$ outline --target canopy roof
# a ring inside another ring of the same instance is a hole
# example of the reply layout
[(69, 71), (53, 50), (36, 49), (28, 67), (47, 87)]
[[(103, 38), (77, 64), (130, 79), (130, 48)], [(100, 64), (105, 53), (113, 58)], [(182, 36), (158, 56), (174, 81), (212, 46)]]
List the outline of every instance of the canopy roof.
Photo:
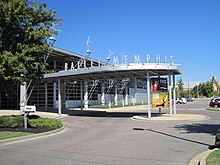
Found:
[(73, 80), (94, 80), (101, 79), (120, 78), (132, 77), (141, 78), (145, 78), (148, 71), (150, 76), (163, 76), (171, 74), (172, 75), (176, 75), (181, 74), (180, 70), (177, 68), (181, 65), (162, 63), (159, 64), (155, 63), (132, 63), (130, 64), (125, 64), (107, 65), (103, 65), (90, 67), (74, 69), (64, 70), (54, 73), (44, 75), (44, 79), (49, 79), (51, 80), (59, 78), (66, 80), (70, 79)]

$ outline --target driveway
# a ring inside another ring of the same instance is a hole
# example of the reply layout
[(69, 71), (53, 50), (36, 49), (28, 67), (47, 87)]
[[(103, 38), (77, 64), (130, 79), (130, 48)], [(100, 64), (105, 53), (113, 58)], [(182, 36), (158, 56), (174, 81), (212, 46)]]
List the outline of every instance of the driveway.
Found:
[[(181, 113), (200, 114), (207, 115), (210, 119), (199, 121), (151, 121), (133, 120), (130, 118), (133, 114), (130, 112), (118, 113), (109, 113), (108, 115), (88, 116), (69, 116), (62, 119), (68, 129), (61, 134), (17, 143), (0, 146), (0, 165), (20, 164), (25, 165), (47, 165), (49, 164), (58, 165), (62, 164), (69, 165), (75, 164), (80, 165), (89, 165), (93, 164), (108, 165), (149, 165), (185, 165), (198, 153), (208, 150), (209, 146), (214, 144), (215, 134), (220, 125), (220, 112), (207, 111), (205, 110), (208, 100), (200, 100), (184, 105), (178, 105), (177, 112)], [(140, 111), (136, 113), (144, 113)]]

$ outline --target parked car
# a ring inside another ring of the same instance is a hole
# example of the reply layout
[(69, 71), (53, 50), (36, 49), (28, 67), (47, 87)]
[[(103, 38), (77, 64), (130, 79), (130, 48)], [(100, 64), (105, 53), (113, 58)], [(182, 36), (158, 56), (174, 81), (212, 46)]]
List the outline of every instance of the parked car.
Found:
[(176, 100), (176, 104), (186, 104), (187, 102), (186, 98), (180, 98), (182, 99), (177, 98)]
[(186, 98), (187, 102), (193, 102), (193, 98)]
[(209, 104), (210, 107), (220, 107), (220, 98), (215, 98), (211, 99), (211, 100)]

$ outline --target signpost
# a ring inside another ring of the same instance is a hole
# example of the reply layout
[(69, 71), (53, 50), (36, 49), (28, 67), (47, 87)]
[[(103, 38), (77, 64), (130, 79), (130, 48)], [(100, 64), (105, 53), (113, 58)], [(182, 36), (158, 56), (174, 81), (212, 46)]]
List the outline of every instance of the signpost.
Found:
[(26, 105), (24, 108), (24, 112), (23, 110), (24, 114), (24, 129), (27, 129), (27, 115), (31, 112), (36, 112), (36, 106), (34, 105)]

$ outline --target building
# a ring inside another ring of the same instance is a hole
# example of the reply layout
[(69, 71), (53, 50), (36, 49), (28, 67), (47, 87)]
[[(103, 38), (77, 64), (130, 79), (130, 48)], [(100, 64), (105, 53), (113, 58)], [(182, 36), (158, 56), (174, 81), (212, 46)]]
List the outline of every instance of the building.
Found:
[(189, 82), (184, 82), (183, 89), (186, 91), (191, 91), (194, 87), (199, 85), (201, 82), (199, 81), (187, 81)]
[(151, 99), (150, 78), (165, 78), (163, 77), (169, 78), (168, 88), (169, 90), (170, 100), (172, 100), (172, 86), (175, 91), (175, 75), (181, 74), (178, 68), (180, 66), (173, 63), (173, 58), (170, 56), (170, 63), (164, 62), (163, 64), (157, 56), (155, 62), (150, 62), (151, 57), (148, 56), (145, 63), (141, 63), (137, 56), (134, 63), (126, 63), (126, 62), (119, 64), (116, 59), (113, 64), (108, 64), (99, 60), (93, 59), (88, 56), (84, 56), (57, 48), (53, 48), (53, 53), (49, 56), (48, 61), (51, 73), (44, 75), (44, 78), (39, 82), (27, 82), (20, 86), (12, 87), (11, 94), (7, 95), (7, 96), (1, 93), (0, 104), (1, 102), (1, 109), (9, 108), (12, 109), (18, 109), (21, 104), (21, 112), (25, 105), (36, 105), (38, 110), (53, 110), (61, 114), (63, 110), (68, 110), (74, 108), (81, 108), (79, 109), (87, 108), (91, 105), (116, 105), (141, 104), (148, 103), (148, 113), (151, 109), (150, 105)]

